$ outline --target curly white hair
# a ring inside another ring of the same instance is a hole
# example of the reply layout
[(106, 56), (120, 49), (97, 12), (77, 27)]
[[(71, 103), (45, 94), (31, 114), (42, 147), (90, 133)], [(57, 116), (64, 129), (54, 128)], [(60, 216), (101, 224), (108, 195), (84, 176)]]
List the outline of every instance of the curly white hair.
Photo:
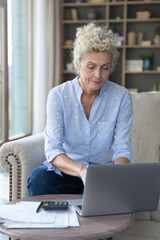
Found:
[(73, 63), (76, 71), (78, 74), (78, 70), (76, 66), (78, 62), (79, 65), (81, 61), (85, 56), (88, 53), (101, 51), (102, 52), (106, 52), (111, 54), (112, 58), (111, 72), (113, 72), (115, 69), (117, 62), (117, 61), (119, 54), (117, 50), (116, 42), (114, 38), (113, 32), (108, 27), (108, 25), (105, 25), (99, 26), (94, 23), (90, 23), (82, 27), (78, 27), (77, 30), (76, 34), (76, 38), (74, 42), (73, 57)]

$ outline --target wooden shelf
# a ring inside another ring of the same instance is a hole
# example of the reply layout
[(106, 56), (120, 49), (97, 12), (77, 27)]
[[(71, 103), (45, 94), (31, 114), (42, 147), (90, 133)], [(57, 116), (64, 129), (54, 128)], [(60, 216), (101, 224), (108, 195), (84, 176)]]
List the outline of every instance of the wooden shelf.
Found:
[[(160, 74), (160, 71), (152, 70), (148, 70), (150, 71), (141, 71), (143, 72), (137, 71), (125, 71), (125, 74)], [(66, 74), (74, 74), (74, 72), (73, 71), (63, 70), (63, 73)]]
[(63, 45), (62, 48), (65, 49), (72, 49), (73, 48), (73, 44), (72, 46), (68, 45)]
[[(63, 20), (62, 23), (67, 24), (86, 24), (92, 21), (90, 20)], [(96, 20), (96, 23), (103, 23), (101, 24), (107, 23), (107, 20), (105, 19), (101, 19), (103, 20)]]
[(160, 4), (160, 1), (127, 1), (126, 4), (129, 5), (155, 5)]
[(152, 70), (148, 70), (146, 71), (141, 71), (143, 72), (137, 71), (138, 72), (134, 71), (125, 71), (125, 74), (160, 74), (160, 71)]
[(124, 23), (125, 20), (123, 19), (111, 19), (107, 20), (107, 23)]
[[(144, 22), (160, 22), (160, 18), (154, 18), (156, 19), (151, 18), (149, 19), (126, 19), (128, 20), (122, 19), (112, 19), (106, 20), (108, 19), (98, 19), (97, 18), (96, 23), (119, 23), (130, 22), (128, 23), (135, 22), (139, 22), (137, 23)], [(67, 24), (85, 24), (90, 22), (94, 20), (63, 20), (62, 23)]]
[(66, 74), (74, 74), (74, 72), (73, 71), (63, 70), (63, 73)]
[(111, 6), (120, 6), (123, 5), (121, 6), (125, 5), (125, 2), (124, 1), (120, 1), (116, 2), (109, 2), (108, 5)]
[[(70, 50), (68, 49), (73, 49), (73, 46), (68, 46), (70, 45), (66, 46), (68, 45), (63, 45), (62, 48), (68, 50), (66, 49)], [(123, 44), (122, 46), (117, 46), (118, 50), (120, 48), (123, 48)]]
[(142, 49), (140, 48), (146, 48), (150, 49), (154, 48), (152, 49), (159, 48), (160, 48), (160, 45), (152, 45), (148, 46), (138, 45), (126, 45), (123, 47), (136, 49), (137, 48), (138, 50), (138, 48)]
[[(132, 49), (133, 48), (134, 49), (138, 48), (137, 49), (141, 48), (139, 49), (144, 48), (153, 49), (151, 48), (155, 49), (158, 48), (159, 50), (160, 46), (160, 45), (152, 45), (148, 46), (138, 45), (121, 45), (123, 46), (118, 46), (118, 48), (124, 48), (122, 47)], [(73, 48), (73, 44), (72, 46), (68, 45), (63, 45), (62, 48), (65, 49), (72, 49)]]
[(123, 5), (156, 5), (160, 3), (160, 1), (121, 1), (113, 2), (111, 1), (109, 2), (110, 1), (103, 3), (90, 3), (86, 2), (78, 3), (64, 3), (63, 2), (62, 7), (85, 7), (100, 6), (104, 6), (108, 5), (112, 6)]
[[(87, 2), (80, 3), (76, 3), (76, 0), (71, 2), (62, 0), (62, 30), (63, 34), (62, 43), (62, 56), (63, 60), (62, 73), (62, 77), (64, 81), (68, 80), (72, 75), (75, 76), (73, 72), (66, 70), (65, 62), (70, 56), (70, 50), (73, 49), (73, 46), (68, 46), (64, 45), (65, 40), (74, 40), (75, 36), (75, 28), (79, 25), (87, 24), (93, 21), (99, 24), (109, 24), (109, 25), (113, 31), (119, 33), (119, 35), (124, 37), (124, 41), (122, 42), (122, 46), (118, 46), (120, 54), (117, 70), (111, 76), (111, 81), (115, 81), (123, 86), (130, 88), (136, 88), (140, 91), (144, 91), (149, 89), (152, 90), (154, 83), (160, 82), (160, 72), (155, 70), (146, 71), (138, 72), (133, 71), (131, 72), (125, 70), (126, 59), (140, 59), (140, 57), (143, 53), (150, 54), (154, 53), (154, 58), (153, 69), (160, 65), (159, 59), (160, 53), (160, 44), (158, 45), (153, 44), (154, 40), (155, 33), (160, 26), (160, 17), (158, 9), (160, 9), (160, 0), (144, 1), (121, 1), (113, 2), (108, 0), (104, 3), (96, 3), (92, 4)], [(128, 45), (128, 32), (136, 32), (134, 33), (143, 32), (143, 40), (147, 40), (152, 42), (152, 45), (148, 46), (136, 45)], [(70, 11), (73, 7), (75, 10), (76, 8), (79, 20), (64, 20), (64, 14), (65, 10)], [(152, 12), (152, 16), (147, 19), (141, 19), (135, 18), (137, 11), (148, 11)], [(87, 13), (90, 8), (97, 12), (98, 16), (96, 20), (87, 20)]]
[(87, 3), (63, 3), (62, 6), (65, 7), (87, 7), (100, 6), (101, 7), (102, 6), (106, 6), (107, 3), (95, 3), (93, 4), (89, 3), (85, 2)]
[(147, 22), (160, 22), (160, 18), (155, 18), (143, 19), (133, 18), (129, 18), (125, 21), (128, 22), (140, 22), (138, 23)]

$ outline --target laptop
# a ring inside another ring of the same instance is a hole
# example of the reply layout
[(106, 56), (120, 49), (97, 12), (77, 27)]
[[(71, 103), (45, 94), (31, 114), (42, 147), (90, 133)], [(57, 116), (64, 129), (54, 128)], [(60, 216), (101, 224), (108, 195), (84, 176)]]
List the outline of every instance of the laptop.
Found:
[(160, 163), (135, 163), (133, 164), (102, 165), (90, 165), (87, 169), (86, 182), (83, 194), (83, 198), (81, 199), (68, 200), (69, 202), (81, 216), (94, 216), (99, 215), (122, 214), (138, 212), (155, 211), (158, 206), (160, 191)]

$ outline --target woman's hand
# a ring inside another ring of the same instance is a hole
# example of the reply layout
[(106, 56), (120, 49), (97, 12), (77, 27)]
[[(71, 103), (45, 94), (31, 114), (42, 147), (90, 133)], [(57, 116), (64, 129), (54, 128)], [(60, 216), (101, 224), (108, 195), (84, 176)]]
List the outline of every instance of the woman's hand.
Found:
[(120, 157), (116, 159), (115, 158), (114, 164), (124, 164), (131, 163), (129, 159), (125, 157)]
[(81, 178), (82, 178), (83, 184), (85, 185), (86, 178), (87, 168), (86, 166), (82, 165), (82, 167), (79, 173)]
[(73, 160), (66, 155), (65, 154), (61, 154), (56, 157), (55, 158), (51, 163), (55, 166), (61, 171), (67, 174), (74, 176), (81, 177), (82, 180), (84, 184), (85, 184), (87, 168), (86, 166)]

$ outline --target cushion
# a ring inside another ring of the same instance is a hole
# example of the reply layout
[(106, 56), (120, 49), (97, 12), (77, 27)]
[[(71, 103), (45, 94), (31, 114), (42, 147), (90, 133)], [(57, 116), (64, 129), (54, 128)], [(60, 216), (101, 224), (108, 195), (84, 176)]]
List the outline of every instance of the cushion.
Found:
[(133, 107), (133, 128), (132, 141), (134, 149), (134, 161), (137, 162), (159, 162), (160, 160), (160, 92), (144, 92), (142, 93), (132, 93)]

